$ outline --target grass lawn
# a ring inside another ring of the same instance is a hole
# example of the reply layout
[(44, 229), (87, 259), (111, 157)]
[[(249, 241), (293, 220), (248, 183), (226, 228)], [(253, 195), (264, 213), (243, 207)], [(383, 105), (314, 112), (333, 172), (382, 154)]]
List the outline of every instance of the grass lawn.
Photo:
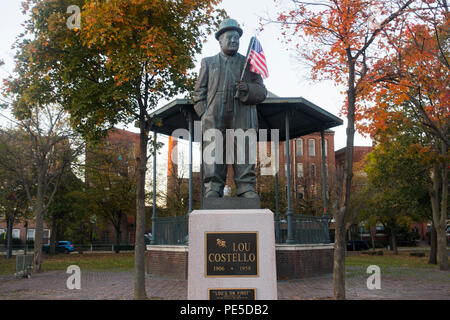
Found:
[[(42, 266), (43, 271), (66, 270), (69, 265), (78, 265), (83, 270), (104, 270), (117, 271), (132, 270), (134, 266), (134, 252), (121, 253), (117, 254), (113, 253), (88, 253), (81, 254), (75, 253), (67, 255), (68, 254), (58, 254), (53, 256), (45, 255), (44, 253), (44, 258)], [(15, 268), (16, 258), (14, 257), (8, 260), (4, 256), (0, 256), (0, 275), (11, 275), (15, 273)]]
[[(83, 270), (104, 270), (117, 271), (132, 270), (134, 266), (134, 253), (130, 252), (117, 254), (113, 253), (86, 253), (82, 254), (74, 253), (69, 255), (63, 254), (59, 254), (54, 256), (44, 255), (43, 267), (43, 271), (66, 270), (69, 265), (77, 265)], [(385, 270), (402, 268), (426, 270), (427, 269), (438, 269), (438, 265), (432, 265), (428, 264), (428, 254), (424, 257), (411, 257), (408, 252), (400, 252), (399, 255), (394, 255), (390, 252), (385, 251), (383, 256), (372, 256), (363, 254), (359, 255), (346, 257), (346, 266), (358, 272), (359, 269), (364, 270), (370, 265), (376, 265)], [(4, 256), (0, 256), (0, 275), (11, 275), (15, 273), (15, 257), (7, 261)]]
[(380, 267), (394, 267), (417, 268), (428, 268), (437, 269), (440, 268), (436, 265), (428, 264), (429, 254), (430, 253), (426, 253), (425, 257), (418, 257), (410, 256), (410, 252), (401, 252), (397, 255), (393, 255), (392, 252), (384, 251), (384, 255), (380, 256), (377, 255), (373, 256), (364, 254), (346, 257), (346, 266), (362, 266), (376, 265)]

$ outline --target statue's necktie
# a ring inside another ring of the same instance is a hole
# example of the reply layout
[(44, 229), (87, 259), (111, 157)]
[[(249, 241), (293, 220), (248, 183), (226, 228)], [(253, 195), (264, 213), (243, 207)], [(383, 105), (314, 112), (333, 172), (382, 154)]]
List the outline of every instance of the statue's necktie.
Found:
[(224, 68), (225, 72), (224, 72), (223, 97), (223, 103), (225, 107), (226, 112), (232, 112), (234, 111), (233, 86), (232, 60), (231, 56), (228, 58), (224, 59)]

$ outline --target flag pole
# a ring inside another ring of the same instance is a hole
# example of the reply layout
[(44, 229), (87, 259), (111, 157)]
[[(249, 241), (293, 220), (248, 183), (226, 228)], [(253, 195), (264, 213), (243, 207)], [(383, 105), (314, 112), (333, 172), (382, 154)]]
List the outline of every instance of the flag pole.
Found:
[[(253, 36), (250, 41), (250, 42), (247, 53), (245, 66), (244, 66), (240, 79), (240, 81), (242, 81), (248, 64), (250, 53), (256, 38), (257, 37)], [(238, 90), (237, 89), (235, 96), (236, 99), (238, 99), (240, 95), (240, 91)]]

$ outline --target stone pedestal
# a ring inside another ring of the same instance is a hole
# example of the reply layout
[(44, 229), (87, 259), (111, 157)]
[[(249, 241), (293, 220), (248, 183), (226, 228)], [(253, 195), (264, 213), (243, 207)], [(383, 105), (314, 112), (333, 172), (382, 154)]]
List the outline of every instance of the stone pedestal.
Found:
[(226, 210), (196, 210), (191, 213), (189, 219), (189, 250), (188, 273), (188, 299), (193, 300), (224, 299), (242, 299), (277, 300), (277, 281), (273, 213), (267, 209), (257, 209), (235, 210), (228, 209)]
[(258, 197), (257, 199), (251, 198), (247, 199), (239, 197), (224, 197), (220, 198), (203, 198), (203, 210), (212, 210), (247, 209), (261, 209), (260, 200)]

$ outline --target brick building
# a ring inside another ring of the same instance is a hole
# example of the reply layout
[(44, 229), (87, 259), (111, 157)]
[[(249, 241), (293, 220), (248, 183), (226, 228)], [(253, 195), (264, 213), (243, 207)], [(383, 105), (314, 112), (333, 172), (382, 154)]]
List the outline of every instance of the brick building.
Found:
[[(353, 162), (354, 164), (359, 163), (364, 160), (367, 155), (368, 154), (372, 151), (373, 147), (369, 146), (354, 146), (353, 158)], [(343, 171), (345, 160), (346, 147), (343, 148), (338, 150), (335, 153), (336, 168), (339, 172), (341, 170)]]
[[(12, 230), (12, 235), (14, 248), (25, 244), (25, 241), (34, 241), (35, 233), (35, 223), (34, 219), (30, 219), (26, 222), (28, 222), (28, 230), (25, 225), (25, 222), (16, 220), (14, 222)], [(51, 235), (51, 230), (48, 226), (45, 220), (43, 226), (44, 231), (43, 236), (43, 244), (49, 244), (49, 240)], [(3, 220), (5, 219), (1, 219), (0, 226), (0, 239), (3, 239), (3, 237), (6, 237), (7, 227), (7, 222)], [(5, 241), (6, 244), (6, 238)]]
[[(313, 133), (290, 141), (291, 159), (291, 181), (293, 184), (294, 199), (303, 199), (306, 197), (321, 197), (322, 179), (322, 142), (320, 133)], [(333, 179), (335, 172), (334, 131), (325, 131), (325, 163), (328, 186)], [(286, 145), (283, 141), (280, 145), (280, 177), (286, 179), (287, 173)]]

